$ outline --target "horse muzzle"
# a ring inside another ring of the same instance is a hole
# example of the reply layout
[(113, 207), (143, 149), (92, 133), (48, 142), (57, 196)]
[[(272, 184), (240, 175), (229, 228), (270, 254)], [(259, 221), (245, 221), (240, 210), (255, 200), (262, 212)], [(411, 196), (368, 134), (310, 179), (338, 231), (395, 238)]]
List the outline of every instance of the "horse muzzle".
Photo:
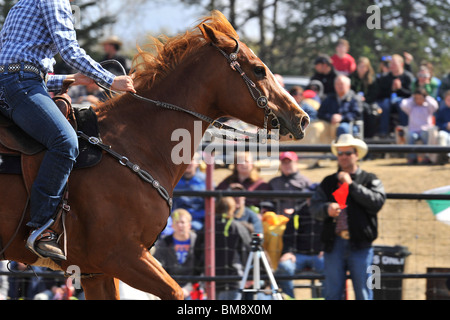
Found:
[(295, 116), (294, 118), (287, 121), (282, 117), (279, 118), (281, 126), (280, 131), (280, 140), (283, 141), (301, 140), (305, 137), (305, 133), (310, 121), (309, 117), (306, 114), (301, 116)]

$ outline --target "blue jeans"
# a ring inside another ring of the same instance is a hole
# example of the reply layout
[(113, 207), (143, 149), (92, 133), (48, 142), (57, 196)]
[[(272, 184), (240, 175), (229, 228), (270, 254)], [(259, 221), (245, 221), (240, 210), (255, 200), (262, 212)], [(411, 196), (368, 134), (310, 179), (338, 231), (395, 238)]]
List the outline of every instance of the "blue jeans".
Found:
[[(408, 144), (413, 145), (420, 141), (425, 145), (428, 144), (429, 135), (428, 131), (424, 130), (419, 131), (421, 132), (408, 132), (408, 136), (407, 138)], [(417, 158), (417, 154), (411, 153), (406, 157), (410, 160), (416, 160)]]
[(33, 138), (45, 146), (47, 150), (34, 183), (31, 190), (30, 207), (31, 221), (26, 225), (33, 228), (38, 228), (45, 224), (56, 212), (57, 208), (61, 201), (68, 178), (78, 155), (78, 139), (75, 131), (59, 110), (49, 95), (44, 82), (39, 76), (33, 73), (20, 72), (0, 75), (0, 112), (9, 118)]
[[(291, 260), (287, 260), (280, 262), (277, 268), (276, 275), (286, 275), (293, 276), (296, 272), (300, 272), (307, 268), (311, 268), (314, 272), (322, 273), (324, 269), (324, 261), (323, 256), (315, 255), (295, 254), (296, 258), (295, 263)], [(280, 280), (279, 285), (285, 294), (293, 298), (294, 296), (294, 285), (292, 280)]]
[(372, 274), (367, 272), (369, 267), (373, 264), (373, 247), (357, 250), (350, 248), (350, 241), (337, 237), (336, 238), (332, 252), (325, 252), (324, 257), (325, 264), (324, 273), (326, 282), (325, 299), (330, 300), (342, 300), (346, 281), (346, 272), (349, 271), (353, 285), (356, 300), (373, 300), (373, 291), (368, 287), (367, 282)]
[(398, 97), (394, 99), (388, 98), (378, 101), (379, 106), (383, 110), (380, 116), (380, 120), (378, 132), (381, 135), (387, 135), (391, 132), (390, 128), (391, 116), (391, 111), (394, 111), (398, 113), (398, 124), (402, 126), (407, 126), (409, 121), (408, 122), (408, 117), (404, 111), (400, 107), (402, 99)]
[(351, 124), (346, 122), (341, 122), (336, 130), (336, 136), (338, 137), (343, 134), (348, 134), (357, 135), (359, 132), (359, 130), (357, 126), (353, 126), (353, 129)]

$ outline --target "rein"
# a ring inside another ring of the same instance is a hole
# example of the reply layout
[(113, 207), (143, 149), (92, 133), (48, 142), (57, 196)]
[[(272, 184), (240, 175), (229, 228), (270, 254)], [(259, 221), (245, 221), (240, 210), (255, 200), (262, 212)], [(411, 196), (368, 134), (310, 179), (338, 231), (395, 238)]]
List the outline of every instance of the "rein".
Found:
[[(242, 69), (237, 59), (240, 51), (240, 46), (238, 40), (232, 38), (236, 43), (236, 51), (229, 55), (215, 44), (211, 43), (228, 61), (232, 70), (238, 72), (243, 79), (258, 107), (265, 110), (265, 116), (263, 130), (263, 134), (258, 128), (258, 133), (254, 133), (241, 130), (225, 124), (202, 114), (169, 103), (151, 99), (132, 92), (127, 92), (137, 99), (143, 101), (154, 104), (159, 107), (171, 110), (187, 113), (203, 121), (220, 130), (230, 131), (257, 139), (261, 138), (261, 142), (264, 143), (269, 139), (278, 139), (277, 135), (267, 135), (269, 117), (272, 116), (272, 128), (279, 130), (281, 126), (279, 120), (272, 110), (268, 107), (268, 98), (257, 88), (255, 84), (246, 74)], [(102, 65), (111, 64), (113, 63), (117, 65), (121, 68), (124, 75), (126, 75), (126, 72), (123, 66), (116, 60), (107, 60), (100, 63)], [(228, 140), (238, 141), (238, 140), (225, 134), (218, 137)], [(119, 94), (118, 93), (98, 83), (96, 84), (105, 90), (115, 94)]]

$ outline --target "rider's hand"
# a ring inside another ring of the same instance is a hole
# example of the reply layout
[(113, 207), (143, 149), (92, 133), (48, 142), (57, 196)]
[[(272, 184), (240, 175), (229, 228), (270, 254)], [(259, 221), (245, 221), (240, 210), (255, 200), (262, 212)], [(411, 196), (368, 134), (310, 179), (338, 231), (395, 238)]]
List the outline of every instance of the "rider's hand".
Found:
[(110, 88), (115, 91), (126, 91), (136, 93), (136, 91), (133, 84), (133, 79), (129, 76), (116, 76), (113, 83)]

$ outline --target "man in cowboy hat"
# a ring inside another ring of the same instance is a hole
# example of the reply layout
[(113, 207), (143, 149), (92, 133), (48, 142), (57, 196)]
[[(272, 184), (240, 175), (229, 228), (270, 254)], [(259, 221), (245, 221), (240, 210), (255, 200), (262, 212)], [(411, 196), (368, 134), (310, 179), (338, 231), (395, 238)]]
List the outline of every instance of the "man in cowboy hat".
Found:
[[(124, 68), (128, 75), (129, 69), (128, 62), (126, 58), (118, 53), (123, 45), (122, 41), (116, 36), (111, 36), (101, 42), (105, 53), (105, 55), (101, 61), (103, 62), (109, 60), (115, 60), (119, 62)], [(108, 64), (104, 66), (104, 68), (116, 75), (124, 75), (122, 68), (116, 64)]]
[(356, 298), (362, 300), (369, 300), (373, 299), (373, 293), (369, 285), (368, 280), (371, 273), (367, 273), (370, 265), (372, 265), (373, 253), (372, 243), (377, 237), (377, 214), (385, 203), (386, 196), (382, 182), (373, 174), (362, 170), (357, 163), (359, 159), (363, 159), (368, 152), (368, 147), (362, 140), (354, 138), (351, 134), (344, 134), (331, 144), (331, 150), (338, 159), (338, 172), (327, 177), (323, 180), (312, 197), (310, 209), (316, 219), (323, 221), (323, 228), (321, 236), (325, 252), (324, 258), (325, 262), (325, 298), (331, 300), (342, 299), (345, 285), (347, 268), (350, 271)]

